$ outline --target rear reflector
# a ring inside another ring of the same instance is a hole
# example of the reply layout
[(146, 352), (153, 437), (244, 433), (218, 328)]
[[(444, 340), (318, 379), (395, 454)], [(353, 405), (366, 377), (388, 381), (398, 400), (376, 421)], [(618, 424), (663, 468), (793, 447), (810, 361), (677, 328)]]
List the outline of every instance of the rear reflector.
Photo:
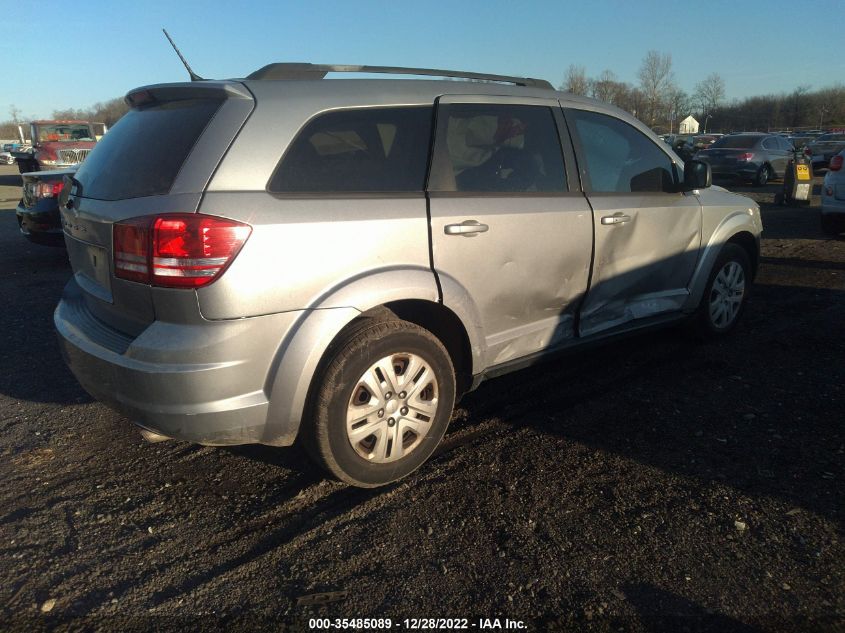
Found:
[(837, 155), (832, 157), (829, 164), (829, 171), (838, 171), (842, 169), (843, 165), (843, 155)]
[(737, 156), (737, 161), (748, 161), (752, 159), (753, 159), (754, 155), (753, 153), (743, 153)]
[(251, 233), (251, 226), (231, 220), (199, 214), (168, 214), (154, 217), (132, 219), (114, 224), (113, 236), (114, 248), (113, 252), (115, 275), (120, 278), (146, 283), (154, 286), (192, 288), (203, 286), (217, 278), (233, 260)]

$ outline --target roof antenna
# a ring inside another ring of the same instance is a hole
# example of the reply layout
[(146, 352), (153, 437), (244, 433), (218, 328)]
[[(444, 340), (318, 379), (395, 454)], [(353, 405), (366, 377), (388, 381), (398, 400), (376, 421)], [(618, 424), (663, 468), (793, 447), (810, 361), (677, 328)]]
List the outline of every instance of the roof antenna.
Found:
[(204, 79), (198, 75), (193, 71), (188, 63), (176, 45), (171, 37), (165, 29), (161, 29), (179, 57), (189, 74), (191, 81), (203, 81)]

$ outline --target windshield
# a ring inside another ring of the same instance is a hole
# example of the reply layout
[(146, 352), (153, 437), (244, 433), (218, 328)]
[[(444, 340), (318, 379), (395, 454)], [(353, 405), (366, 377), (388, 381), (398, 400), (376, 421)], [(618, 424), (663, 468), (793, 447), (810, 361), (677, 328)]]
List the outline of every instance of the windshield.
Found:
[(64, 142), (87, 141), (95, 141), (94, 136), (88, 124), (81, 123), (75, 124), (46, 124), (37, 126), (38, 134), (38, 140), (41, 142)]
[(741, 149), (748, 149), (753, 148), (762, 137), (758, 136), (744, 135), (738, 135), (736, 136), (729, 136), (723, 137), (715, 141), (710, 147), (710, 149), (724, 148)]

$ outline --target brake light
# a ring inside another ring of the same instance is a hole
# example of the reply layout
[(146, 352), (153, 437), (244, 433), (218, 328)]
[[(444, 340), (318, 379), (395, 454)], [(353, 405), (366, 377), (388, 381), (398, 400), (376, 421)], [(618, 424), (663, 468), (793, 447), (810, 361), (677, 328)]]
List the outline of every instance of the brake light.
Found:
[(117, 223), (113, 227), (113, 255), (115, 275), (121, 278), (157, 286), (191, 288), (207, 285), (219, 276), (236, 256), (251, 233), (251, 227), (242, 223), (217, 217), (197, 214), (168, 214), (146, 218), (136, 218)]
[(737, 156), (737, 161), (748, 161), (752, 159), (753, 159), (754, 155), (753, 153), (743, 153)]
[(812, 156), (812, 151), (810, 147), (808, 145), (804, 150), (804, 155), (810, 157)]
[(829, 168), (830, 171), (839, 171), (843, 166), (843, 155), (836, 155), (830, 159)]
[(38, 199), (45, 198), (57, 197), (63, 188), (63, 181), (58, 181), (56, 182), (39, 182), (35, 188), (35, 194)]

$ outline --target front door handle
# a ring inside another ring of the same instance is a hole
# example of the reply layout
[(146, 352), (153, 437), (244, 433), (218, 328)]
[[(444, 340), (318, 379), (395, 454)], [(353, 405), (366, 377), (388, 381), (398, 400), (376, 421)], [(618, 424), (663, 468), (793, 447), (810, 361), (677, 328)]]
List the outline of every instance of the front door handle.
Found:
[(622, 224), (630, 221), (631, 217), (620, 212), (617, 212), (616, 214), (609, 216), (605, 216), (601, 218), (601, 225), (607, 225)]
[(475, 220), (466, 220), (459, 224), (451, 224), (444, 226), (445, 234), (450, 235), (462, 235), (466, 237), (475, 237), (476, 234), (486, 232), (490, 229), (488, 225), (480, 223)]

